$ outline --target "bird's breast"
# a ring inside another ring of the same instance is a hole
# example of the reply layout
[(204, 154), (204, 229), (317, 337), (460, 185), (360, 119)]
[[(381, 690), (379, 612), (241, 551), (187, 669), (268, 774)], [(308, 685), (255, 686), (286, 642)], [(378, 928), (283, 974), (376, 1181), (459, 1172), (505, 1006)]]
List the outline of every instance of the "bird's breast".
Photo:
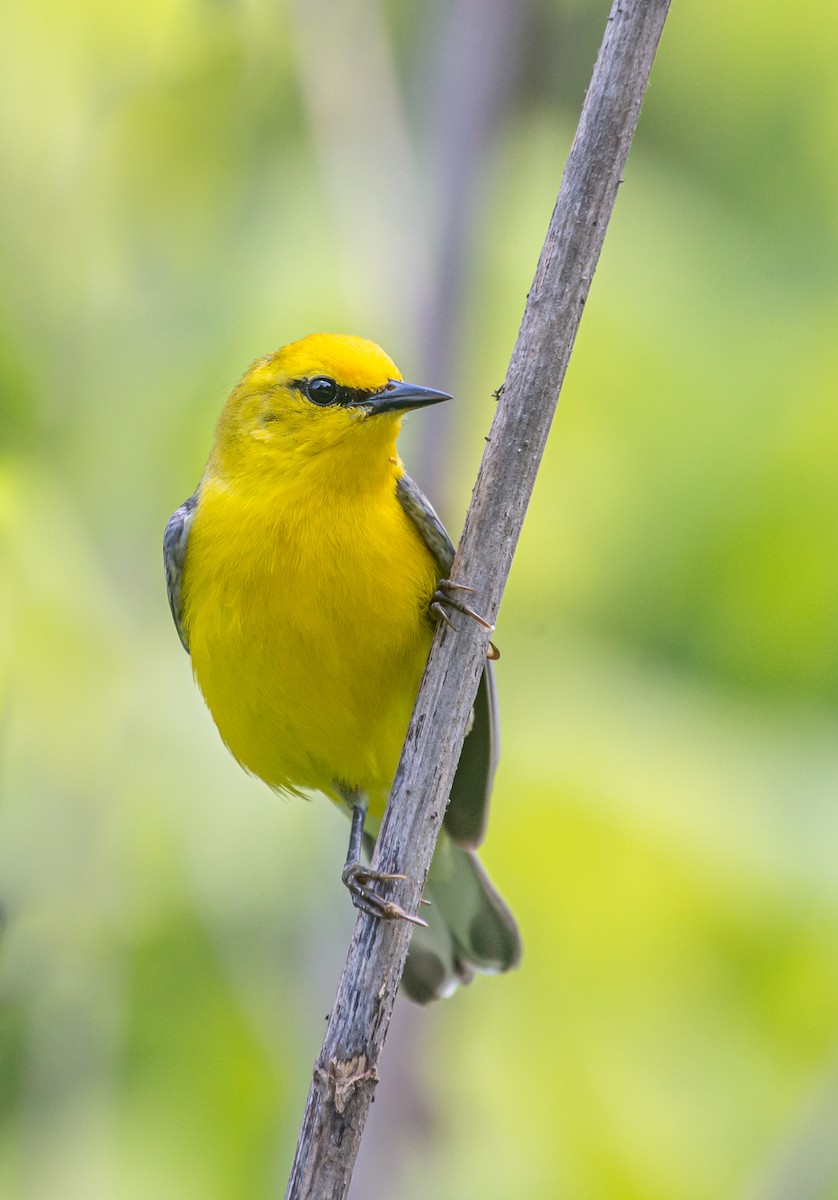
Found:
[(273, 786), (330, 789), (335, 782), (370, 791), (386, 789), (393, 774), (430, 643), (431, 628), (426, 611), (437, 573), (429, 552), (395, 497), (395, 478), (392, 486), (343, 496), (341, 504), (315, 490), (288, 488), (263, 497), (243, 494), (210, 482), (203, 485), (189, 544), (184, 574), (184, 601), (194, 672), (224, 740), (241, 763)]

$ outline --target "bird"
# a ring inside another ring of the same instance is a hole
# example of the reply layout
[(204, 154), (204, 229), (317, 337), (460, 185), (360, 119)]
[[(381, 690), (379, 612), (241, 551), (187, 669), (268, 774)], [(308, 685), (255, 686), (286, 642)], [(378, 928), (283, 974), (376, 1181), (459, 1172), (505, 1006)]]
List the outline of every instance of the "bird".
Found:
[(448, 393), (406, 382), (391, 358), (373, 341), (345, 334), (311, 334), (255, 360), (236, 384), (220, 413), (208, 462), (195, 492), (171, 515), (164, 532), (164, 559), (169, 603), (180, 640), (191, 658), (193, 675), (225, 745), (243, 768), (282, 795), (325, 794), (351, 818), (349, 848), (341, 876), (356, 907), (376, 918), (403, 918), (415, 924), (401, 988), (419, 1004), (449, 995), (477, 973), (501, 973), (518, 964), (522, 948), (517, 923), (476, 856), (484, 834), (497, 755), (497, 703), (491, 662), (487, 657), (425, 890), (423, 917), (407, 912), (382, 894), (395, 877), (374, 873), (365, 863), (381, 823), (437, 620), (456, 609), (486, 623), (464, 600), (469, 589), (448, 580), (455, 549), (432, 505), (406, 472), (395, 445), (405, 414), (452, 399)]

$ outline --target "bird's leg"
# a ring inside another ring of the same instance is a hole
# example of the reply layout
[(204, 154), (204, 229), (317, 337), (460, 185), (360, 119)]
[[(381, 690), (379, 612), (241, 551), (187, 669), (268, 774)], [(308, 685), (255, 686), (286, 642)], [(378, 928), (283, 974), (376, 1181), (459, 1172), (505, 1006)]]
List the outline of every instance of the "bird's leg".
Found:
[(349, 891), (355, 907), (375, 918), (405, 920), (417, 925), (426, 926), (426, 922), (417, 916), (407, 913), (399, 905), (380, 896), (372, 885), (390, 883), (406, 879), (404, 875), (374, 871), (361, 862), (361, 851), (366, 813), (366, 807), (356, 793), (346, 798), (351, 807), (351, 829), (346, 861), (342, 874), (342, 881)]
[[(449, 627), (455, 628), (443, 606), (445, 605), (470, 617), (490, 632), (494, 632), (495, 626), (462, 601), (450, 593), (457, 591), (474, 593), (476, 589), (449, 579), (443, 579), (438, 582), (437, 587), (431, 597), (430, 612), (435, 619), (443, 620)], [(490, 640), (487, 658), (494, 660), (500, 658), (500, 652)]]

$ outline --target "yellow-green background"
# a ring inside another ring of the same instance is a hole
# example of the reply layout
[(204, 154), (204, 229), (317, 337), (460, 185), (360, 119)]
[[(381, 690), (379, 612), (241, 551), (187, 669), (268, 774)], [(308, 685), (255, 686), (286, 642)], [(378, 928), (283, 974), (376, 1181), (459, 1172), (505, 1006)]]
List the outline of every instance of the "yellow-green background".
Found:
[[(166, 607), (159, 548), (164, 521), (196, 484), (225, 393), (252, 358), (316, 328), (357, 332), (383, 342), (409, 378), (456, 391), (456, 406), (414, 418), (402, 442), (408, 463), (458, 531), (607, 12), (607, 4), (223, 0), (8, 0), (0, 17), (0, 891), (6, 922), (0, 952), (0, 1195), (7, 1200), (257, 1200), (282, 1194), (315, 1054), (354, 918), (338, 879), (347, 827), (326, 805), (282, 802), (229, 759), (193, 684)], [(497, 628), (504, 749), (485, 859), (524, 928), (523, 967), (424, 1012), (399, 1001), (353, 1191), (354, 1199), (789, 1200), (838, 1196), (838, 178), (838, 19), (829, 0), (787, 6), (675, 1)]]

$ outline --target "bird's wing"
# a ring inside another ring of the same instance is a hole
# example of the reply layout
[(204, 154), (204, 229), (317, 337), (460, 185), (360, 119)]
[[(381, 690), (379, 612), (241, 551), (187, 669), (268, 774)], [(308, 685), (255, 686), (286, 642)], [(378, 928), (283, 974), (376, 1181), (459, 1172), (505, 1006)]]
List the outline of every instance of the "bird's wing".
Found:
[[(466, 737), (452, 786), (444, 823), (450, 835), (460, 845), (474, 847), (482, 841), (488, 816), (488, 804), (499, 753), (498, 717), (496, 691), (491, 663), (486, 660), (475, 700), (471, 728)], [(397, 481), (397, 498), (422, 537), (437, 565), (441, 578), (448, 576), (454, 559), (455, 549), (441, 521), (430, 503), (412, 479), (404, 473)]]
[(402, 507), (417, 529), (434, 559), (440, 573), (440, 578), (446, 577), (450, 571), (454, 560), (455, 548), (435, 510), (415, 482), (408, 475), (404, 474), (397, 481), (396, 490), (398, 499)]
[(499, 727), (497, 698), (492, 665), (487, 659), (484, 666), (474, 704), (471, 727), (465, 739), (452, 786), (444, 823), (453, 840), (465, 848), (475, 848), (483, 840), (487, 822), (492, 785), (499, 758)]
[(181, 582), (189, 534), (198, 500), (197, 491), (170, 516), (165, 529), (163, 544), (167, 591), (172, 615), (181, 641), (185, 649), (189, 652), (189, 645), (185, 628), (181, 592)]

